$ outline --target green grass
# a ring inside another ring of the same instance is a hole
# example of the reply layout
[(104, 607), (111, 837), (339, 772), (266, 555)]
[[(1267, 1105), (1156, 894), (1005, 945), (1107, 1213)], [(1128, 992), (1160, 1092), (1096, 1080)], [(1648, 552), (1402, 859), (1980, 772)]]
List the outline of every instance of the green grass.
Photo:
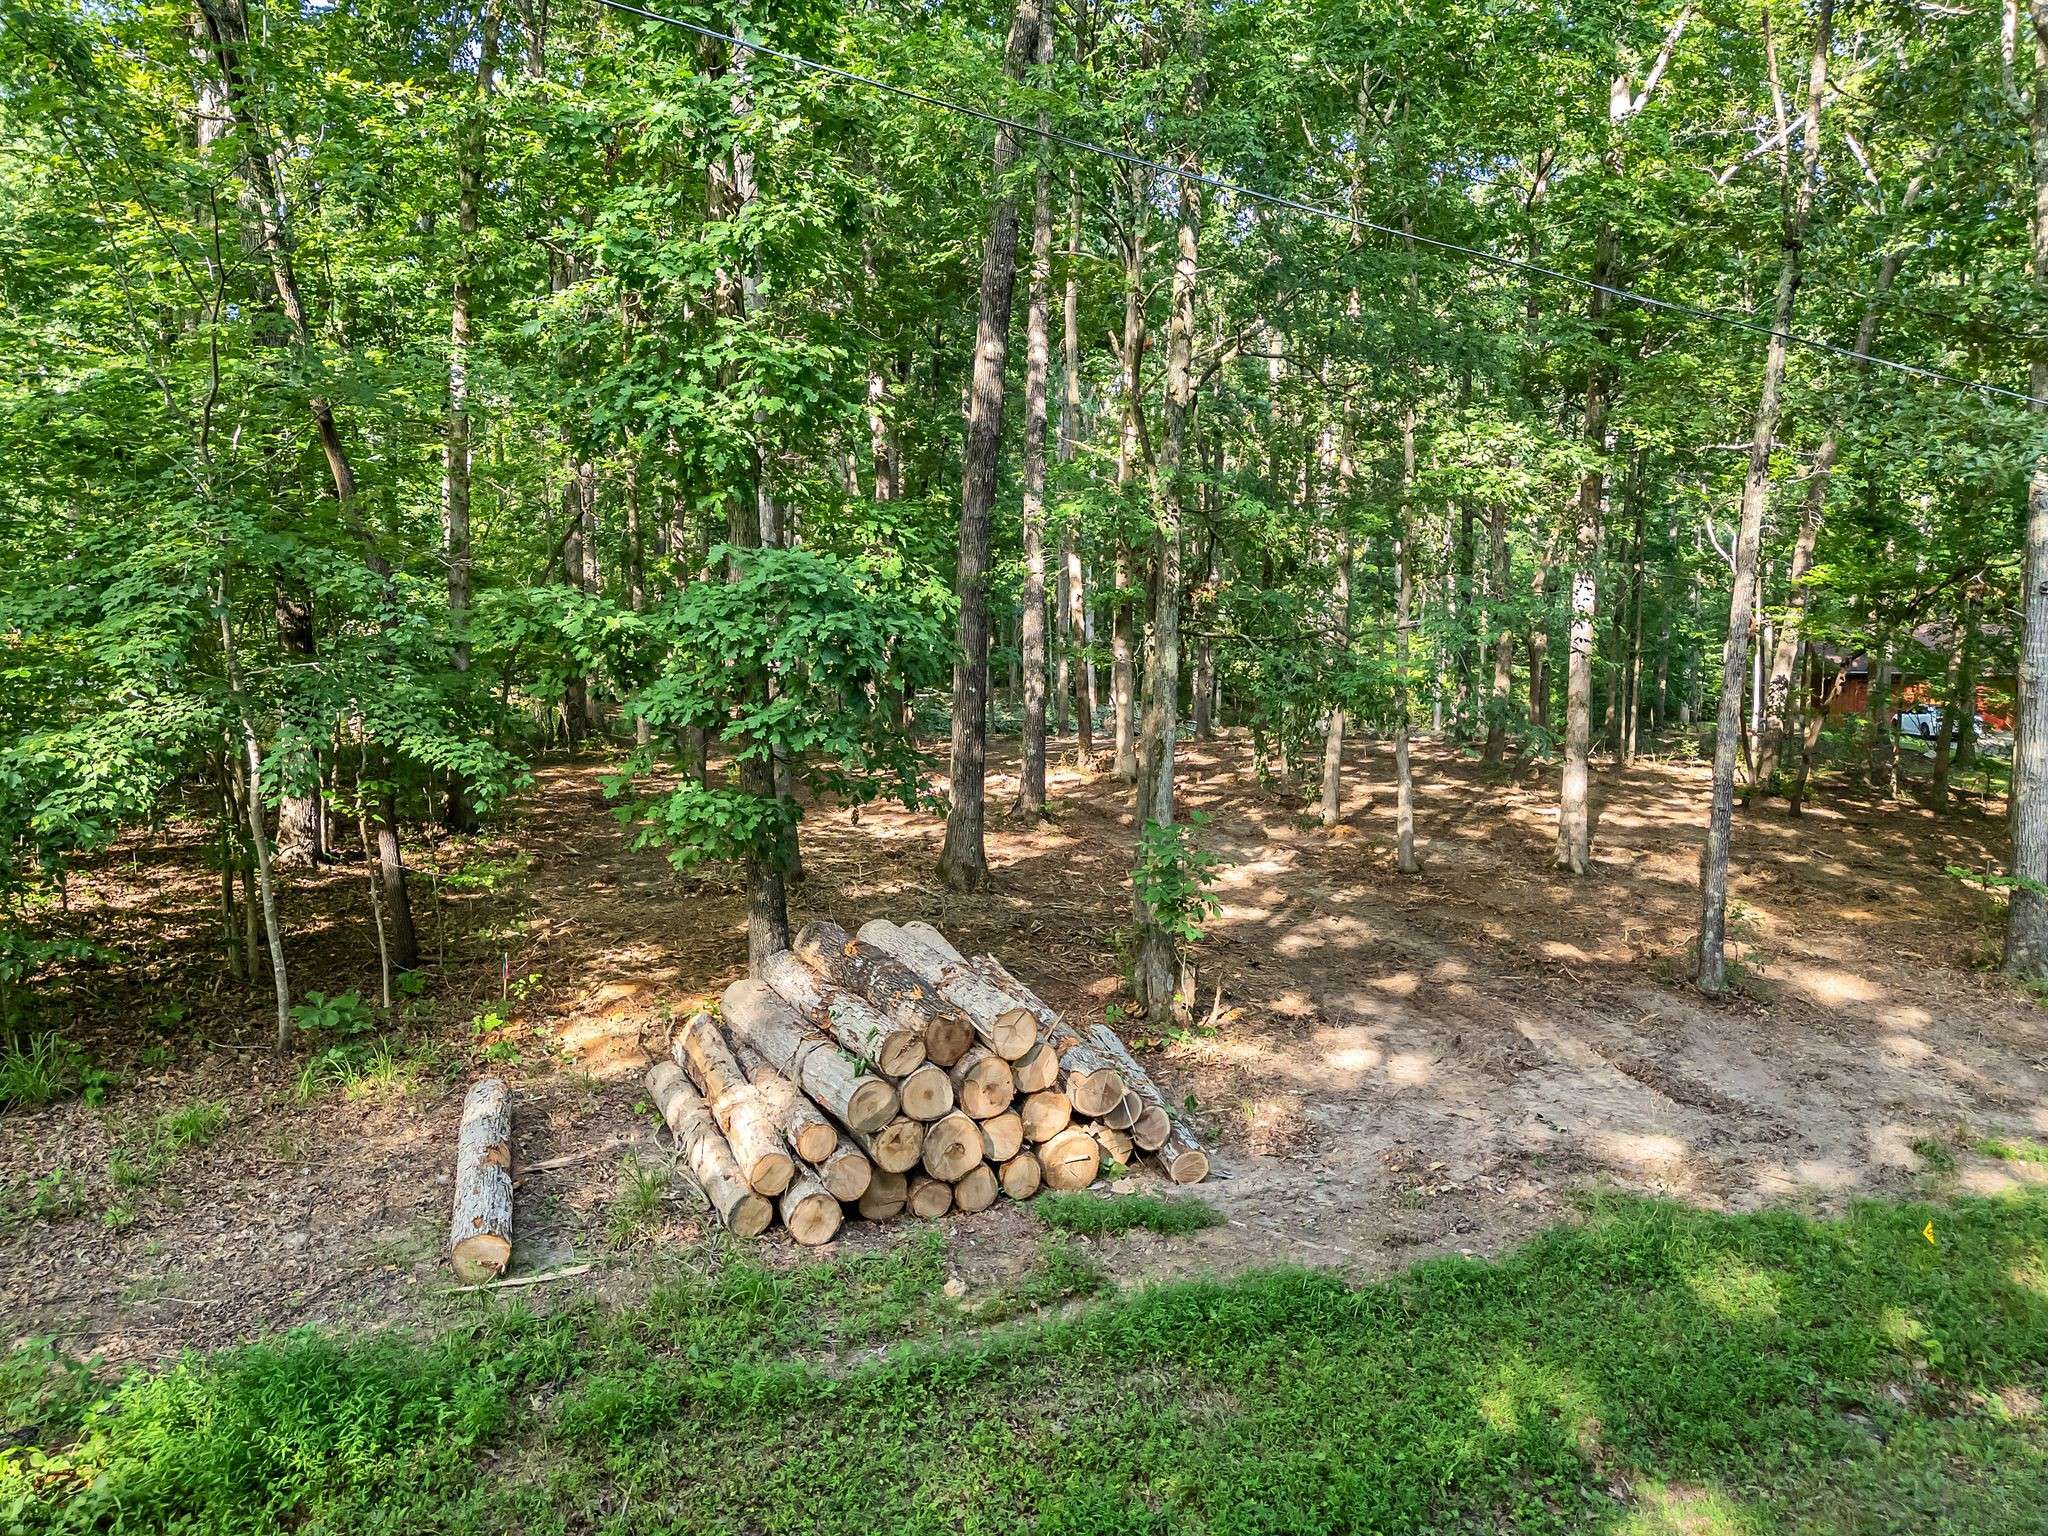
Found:
[(54, 1033), (42, 1033), (23, 1040), (10, 1040), (0, 1051), (0, 1109), (41, 1106), (76, 1094), (95, 1104), (103, 1100), (112, 1075), (94, 1065), (78, 1047)]
[(629, 1246), (650, 1236), (658, 1223), (671, 1186), (668, 1170), (659, 1164), (646, 1162), (628, 1153), (621, 1165), (620, 1187), (608, 1205), (605, 1230), (608, 1242), (617, 1247)]
[(1048, 1226), (1076, 1234), (1092, 1236), (1119, 1234), (1141, 1229), (1165, 1235), (1183, 1235), (1220, 1225), (1222, 1218), (1205, 1202), (1194, 1196), (1163, 1198), (1146, 1195), (1099, 1195), (1079, 1191), (1043, 1195), (1031, 1207)]
[(463, 1298), (438, 1340), (304, 1334), (182, 1363), (109, 1389), (34, 1346), (0, 1368), (0, 1530), (133, 1532), (914, 1533), (1256, 1536), (1319, 1532), (1746, 1533), (2024, 1536), (2048, 1531), (2048, 1427), (2038, 1398), (2048, 1366), (2048, 1198), (2033, 1190), (1997, 1200), (1861, 1205), (1837, 1222), (1774, 1213), (1732, 1217), (1637, 1201), (1603, 1202), (1499, 1264), (1444, 1258), (1369, 1287), (1293, 1270), (1157, 1287), (995, 1328), (962, 1325), (1059, 1299), (1065, 1243), (1052, 1233), (1037, 1295), (954, 1301), (936, 1234), (881, 1255), (775, 1271), (738, 1258), (615, 1313), (586, 1300), (540, 1318), (506, 1298)]
[(2048, 1146), (2025, 1138), (2013, 1141), (1985, 1137), (1975, 1144), (1975, 1150), (1982, 1155), (2009, 1161), (2048, 1165)]

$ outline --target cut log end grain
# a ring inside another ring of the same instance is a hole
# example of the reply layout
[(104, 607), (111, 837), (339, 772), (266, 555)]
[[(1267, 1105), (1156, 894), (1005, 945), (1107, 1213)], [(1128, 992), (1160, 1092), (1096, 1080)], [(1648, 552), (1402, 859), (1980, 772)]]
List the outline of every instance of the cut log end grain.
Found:
[(918, 1067), (896, 1085), (902, 1113), (913, 1119), (926, 1122), (937, 1121), (955, 1108), (955, 1090), (948, 1073), (929, 1061)]
[(965, 1175), (984, 1156), (978, 1124), (965, 1114), (954, 1111), (931, 1125), (926, 1131), (921, 1157), (922, 1167), (934, 1178), (950, 1182)]
[(1014, 1109), (979, 1122), (984, 1156), (989, 1163), (1000, 1165), (1018, 1154), (1024, 1139), (1024, 1128), (1021, 1115)]
[(1036, 1149), (1045, 1186), (1053, 1190), (1068, 1191), (1082, 1189), (1094, 1181), (1100, 1171), (1101, 1151), (1096, 1141), (1087, 1132), (1070, 1126)]
[(1081, 1036), (1066, 1020), (1011, 974), (994, 956), (980, 955), (970, 962), (976, 971), (1033, 1013), (1041, 1039), (1050, 1046), (1058, 1059), (1064, 1084), (1076, 1112), (1095, 1117), (1119, 1103), (1125, 1086), (1115, 1063), (1097, 1046)]
[(786, 1076), (775, 1069), (745, 1040), (734, 1040), (734, 1052), (743, 1072), (761, 1097), (791, 1150), (804, 1162), (817, 1165), (832, 1157), (840, 1142), (839, 1133), (822, 1112)]
[(858, 1133), (855, 1138), (877, 1171), (898, 1174), (906, 1172), (917, 1165), (926, 1139), (926, 1127), (920, 1122), (900, 1116), (874, 1133)]
[(1128, 1134), (1103, 1122), (1096, 1122), (1088, 1127), (1088, 1132), (1101, 1150), (1104, 1166), (1130, 1169), (1135, 1151), (1134, 1143)]
[(1205, 1179), (1209, 1170), (1208, 1153), (1176, 1122), (1166, 1145), (1150, 1156), (1170, 1181), (1181, 1184), (1199, 1183)]
[(1065, 1069), (1064, 1088), (1076, 1111), (1083, 1115), (1099, 1117), (1114, 1111), (1121, 1104), (1125, 1090), (1121, 1076), (1114, 1067), (1105, 1066), (1085, 1067), (1077, 1070), (1071, 1064), (1074, 1052), (1062, 1057)]
[(1056, 1090), (1047, 1090), (1026, 1096), (1019, 1108), (1024, 1137), (1033, 1142), (1045, 1143), (1068, 1127), (1073, 1115), (1073, 1106), (1065, 1094)]
[(512, 1225), (511, 1122), (509, 1090), (500, 1078), (480, 1078), (466, 1097), (458, 1133), (454, 1202), (450, 1239), (452, 1268), (464, 1283), (478, 1283), (501, 1275), (510, 1262)]
[(1004, 1193), (1014, 1201), (1024, 1201), (1032, 1198), (1039, 1192), (1042, 1182), (1041, 1164), (1037, 1156), (1029, 1152), (1019, 1152), (1002, 1163), (999, 1172), (999, 1182)]
[(862, 1218), (875, 1221), (890, 1220), (902, 1214), (907, 1204), (907, 1179), (902, 1173), (876, 1169), (868, 1187), (858, 1198), (857, 1209)]
[(1000, 1190), (995, 1172), (985, 1163), (978, 1163), (952, 1185), (952, 1203), (954, 1208), (964, 1214), (973, 1214), (985, 1210), (994, 1204)]
[(1101, 1119), (1104, 1124), (1116, 1130), (1128, 1131), (1145, 1108), (1143, 1101), (1135, 1091), (1126, 1086), (1118, 1103), (1103, 1113)]
[(1046, 1043), (1040, 1041), (1034, 1043), (1022, 1056), (1012, 1063), (1013, 1076), (1019, 1092), (1025, 1094), (1037, 1092), (1054, 1087), (1058, 1081), (1060, 1068), (1058, 1054)]
[(986, 1047), (976, 1046), (967, 1052), (948, 1073), (957, 1105), (975, 1120), (985, 1120), (1008, 1110), (1016, 1095), (1014, 1074), (1007, 1062)]
[(920, 1172), (909, 1177), (907, 1204), (911, 1214), (922, 1219), (933, 1220), (947, 1215), (953, 1205), (953, 1188), (949, 1182)]
[(814, 1165), (817, 1177), (836, 1199), (849, 1202), (859, 1200), (870, 1186), (874, 1170), (869, 1158), (850, 1143), (841, 1139), (828, 1157)]
[(843, 1213), (838, 1199), (814, 1176), (806, 1175), (793, 1182), (780, 1198), (778, 1208), (784, 1226), (794, 1241), (807, 1246), (817, 1246), (831, 1241), (837, 1234), (843, 1222)]
[(1171, 1119), (1162, 1107), (1148, 1104), (1130, 1128), (1131, 1137), (1139, 1148), (1148, 1152), (1156, 1152), (1165, 1145), (1171, 1131)]
[(675, 1138), (684, 1163), (725, 1227), (739, 1237), (753, 1237), (765, 1230), (775, 1216), (771, 1201), (750, 1189), (740, 1173), (727, 1142), (709, 1108), (685, 1073), (673, 1062), (659, 1062), (646, 1075), (649, 1093)]

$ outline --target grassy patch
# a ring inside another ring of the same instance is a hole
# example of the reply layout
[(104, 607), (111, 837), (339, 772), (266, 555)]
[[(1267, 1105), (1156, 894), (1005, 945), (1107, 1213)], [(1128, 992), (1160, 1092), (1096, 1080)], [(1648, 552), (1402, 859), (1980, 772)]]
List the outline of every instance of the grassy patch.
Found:
[(573, 1304), (542, 1319), (502, 1296), (453, 1303), (463, 1324), (432, 1342), (303, 1334), (130, 1378), (110, 1391), (42, 1348), (0, 1370), (12, 1449), (0, 1453), (0, 1524), (29, 1530), (386, 1532), (1013, 1533), (1569, 1532), (2038, 1533), (2048, 1528), (2048, 1431), (2038, 1395), (2048, 1356), (2048, 1198), (2031, 1191), (2000, 1200), (1861, 1205), (1839, 1222), (1776, 1214), (1733, 1217), (1644, 1202), (1607, 1202), (1499, 1264), (1440, 1259), (1371, 1287), (1291, 1270), (1127, 1293), (1067, 1315), (961, 1334), (976, 1312), (946, 1295), (947, 1254), (934, 1233), (880, 1255), (777, 1272), (740, 1259), (662, 1288), (628, 1312)]
[(668, 1171), (661, 1164), (645, 1162), (630, 1154), (621, 1163), (620, 1186), (609, 1204), (606, 1219), (606, 1238), (613, 1246), (629, 1246), (650, 1236), (658, 1225), (672, 1183)]
[(2025, 1138), (2013, 1141), (1985, 1137), (1975, 1144), (1975, 1150), (1982, 1155), (2009, 1161), (2048, 1165), (2048, 1146)]
[(10, 1040), (0, 1050), (0, 1109), (41, 1106), (76, 1094), (94, 1105), (103, 1101), (112, 1079), (111, 1074), (95, 1065), (78, 1047), (54, 1033), (41, 1033), (22, 1040)]
[(1081, 1191), (1043, 1195), (1031, 1206), (1042, 1221), (1056, 1229), (1087, 1236), (1119, 1234), (1141, 1229), (1165, 1235), (1183, 1235), (1219, 1225), (1223, 1219), (1204, 1201), (1192, 1195), (1167, 1198), (1133, 1194), (1100, 1196)]

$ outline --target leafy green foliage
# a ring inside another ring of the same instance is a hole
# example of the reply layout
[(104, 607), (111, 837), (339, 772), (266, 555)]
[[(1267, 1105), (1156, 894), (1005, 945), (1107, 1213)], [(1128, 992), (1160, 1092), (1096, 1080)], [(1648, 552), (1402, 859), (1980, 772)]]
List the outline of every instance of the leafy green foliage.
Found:
[(1202, 924), (1220, 909), (1220, 899), (1213, 890), (1222, 862), (1221, 856), (1195, 842), (1192, 834), (1206, 824), (1208, 818), (1202, 812), (1190, 812), (1184, 823), (1147, 822), (1139, 839), (1138, 862), (1131, 872), (1135, 891), (1160, 927), (1179, 941), (1198, 942), (1203, 936)]
[[(0, 1511), (26, 1531), (571, 1528), (601, 1522), (628, 1490), (678, 1530), (1010, 1529), (1022, 1509), (1047, 1528), (1626, 1531), (1680, 1510), (1743, 1529), (2022, 1530), (2037, 1528), (2048, 1472), (2038, 1418), (2007, 1409), (2048, 1363), (2048, 1201), (2025, 1197), (1941, 1205), (1866, 1203), (1837, 1223), (1609, 1200), (1498, 1265), (1444, 1258), (1369, 1287), (1297, 1270), (1153, 1287), (1059, 1318), (946, 1342), (976, 1311), (945, 1296), (945, 1248), (928, 1237), (883, 1254), (775, 1273), (741, 1260), (673, 1283), (624, 1313), (574, 1305), (539, 1319), (516, 1305), (482, 1304), (435, 1342), (386, 1337), (343, 1344), (310, 1332), (130, 1377), (109, 1392), (34, 1342), (0, 1370), (13, 1447), (0, 1454)], [(479, 1458), (519, 1472), (478, 1478)]]
[(1084, 1236), (1115, 1235), (1139, 1229), (1167, 1236), (1185, 1235), (1219, 1225), (1223, 1218), (1206, 1202), (1195, 1196), (1160, 1197), (1140, 1194), (1095, 1195), (1085, 1191), (1045, 1194), (1033, 1203), (1032, 1210), (1047, 1226)]
[[(819, 791), (844, 803), (864, 804), (884, 794), (913, 807), (922, 787), (922, 766), (909, 741), (895, 728), (888, 702), (898, 690), (930, 685), (940, 677), (946, 652), (933, 619), (887, 581), (853, 562), (810, 550), (718, 548), (711, 558), (733, 563), (733, 580), (692, 582), (650, 614), (645, 628), (660, 646), (656, 673), (629, 705), (664, 740), (697, 729), (726, 748), (731, 766), (728, 781), (639, 794), (621, 806), (621, 818), (640, 825), (639, 844), (665, 847), (674, 861), (784, 859), (800, 811), (795, 800), (773, 793), (771, 764), (779, 759)], [(622, 794), (652, 771), (654, 753), (643, 750), (611, 787)]]
[(309, 991), (304, 1001), (293, 1006), (291, 1013), (296, 1025), (307, 1032), (353, 1037), (370, 1033), (377, 1028), (377, 1019), (371, 1007), (355, 991), (331, 995), (318, 991)]
[(90, 1104), (103, 1103), (114, 1074), (95, 1065), (80, 1048), (54, 1033), (41, 1033), (0, 1047), (0, 1108), (38, 1106), (75, 1094)]

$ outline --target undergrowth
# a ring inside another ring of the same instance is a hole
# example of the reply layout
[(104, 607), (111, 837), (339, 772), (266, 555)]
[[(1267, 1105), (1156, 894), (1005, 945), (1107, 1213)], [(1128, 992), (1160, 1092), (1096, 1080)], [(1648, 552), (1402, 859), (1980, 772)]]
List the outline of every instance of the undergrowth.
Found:
[(1032, 1209), (1048, 1226), (1080, 1235), (1113, 1235), (1140, 1229), (1164, 1235), (1182, 1235), (1218, 1226), (1223, 1218), (1197, 1196), (1162, 1197), (1134, 1194), (1100, 1196), (1084, 1191), (1046, 1194), (1033, 1202)]
[[(1613, 1532), (2036, 1532), (2048, 1529), (2048, 1433), (2038, 1395), (2048, 1361), (2048, 1195), (1871, 1205), (1828, 1223), (1780, 1213), (1730, 1217), (1648, 1202), (1608, 1201), (1500, 1263), (1442, 1258), (1364, 1288), (1298, 1270), (1154, 1287), (999, 1327), (963, 1327), (1031, 1307), (1020, 1291), (988, 1303), (950, 1297), (948, 1253), (934, 1233), (882, 1254), (774, 1271), (737, 1257), (613, 1313), (586, 1299), (543, 1317), (504, 1297), (451, 1298), (451, 1326), (433, 1341), (302, 1333), (106, 1385), (41, 1344), (14, 1352), (0, 1379), (0, 1529), (58, 1532), (1003, 1533)], [(1051, 1302), (1073, 1257), (1056, 1232), (1033, 1280)]]

